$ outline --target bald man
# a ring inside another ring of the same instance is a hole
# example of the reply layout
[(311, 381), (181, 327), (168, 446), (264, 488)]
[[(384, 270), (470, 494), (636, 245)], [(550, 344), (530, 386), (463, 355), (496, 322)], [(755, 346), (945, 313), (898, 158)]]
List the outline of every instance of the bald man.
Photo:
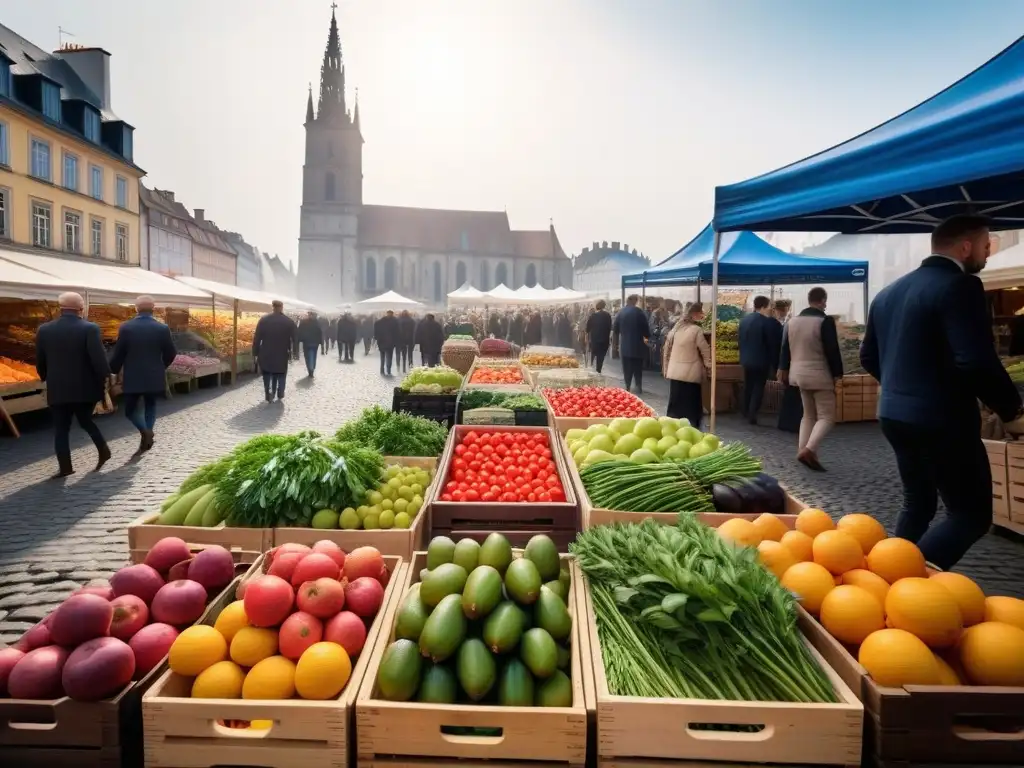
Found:
[[(154, 301), (151, 296), (140, 296), (136, 301), (137, 317), (120, 325), (117, 342), (110, 363), (111, 370), (115, 374), (123, 370), (123, 384), (125, 415), (140, 432), (140, 446), (136, 452), (137, 456), (150, 450), (154, 443), (154, 430), (156, 418), (156, 397), (166, 391), (166, 369), (173, 362), (177, 353), (168, 327), (153, 317)], [(139, 414), (140, 400), (143, 406), (143, 414)]]
[(36, 365), (40, 378), (47, 386), (47, 402), (53, 414), (55, 434), (55, 447), (59, 468), (55, 478), (65, 477), (74, 473), (71, 458), (69, 435), (72, 421), (75, 417), (82, 429), (88, 433), (98, 451), (97, 472), (112, 455), (93, 419), (93, 408), (103, 398), (105, 383), (111, 373), (103, 346), (99, 327), (81, 318), (85, 307), (84, 299), (78, 293), (63, 293), (59, 298), (60, 317), (39, 327), (36, 338)]

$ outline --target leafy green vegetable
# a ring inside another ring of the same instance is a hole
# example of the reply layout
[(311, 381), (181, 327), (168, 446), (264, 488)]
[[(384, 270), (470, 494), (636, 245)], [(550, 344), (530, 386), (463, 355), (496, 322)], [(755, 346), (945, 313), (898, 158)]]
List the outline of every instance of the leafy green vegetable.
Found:
[(525, 393), (511, 393), (482, 389), (464, 390), (460, 396), (460, 403), (464, 410), (493, 407), (514, 410), (547, 410), (547, 404), (545, 400), (537, 395)]
[(519, 394), (506, 397), (500, 407), (512, 410), (527, 411), (542, 411), (547, 410), (547, 405), (546, 400), (534, 394)]
[(463, 408), (467, 410), (488, 407), (495, 407), (506, 399), (506, 394), (483, 389), (470, 389), (463, 391), (460, 395), (460, 402)]
[(201, 466), (190, 474), (181, 485), (178, 491), (179, 494), (184, 494), (208, 484), (216, 484), (230, 469), (234, 461), (234, 452), (217, 460)]
[(388, 411), (378, 405), (364, 410), (358, 419), (349, 422), (341, 427), (336, 434), (336, 440), (372, 447), (386, 456), (411, 456), (432, 457), (440, 455), (447, 439), (447, 430), (437, 422), (405, 413)]
[(439, 393), (445, 391), (456, 391), (462, 386), (463, 376), (456, 370), (445, 366), (433, 367), (417, 367), (412, 369), (401, 383), (400, 388), (406, 391), (414, 391), (413, 387), (428, 386), (432, 387), (436, 385), (440, 387)]

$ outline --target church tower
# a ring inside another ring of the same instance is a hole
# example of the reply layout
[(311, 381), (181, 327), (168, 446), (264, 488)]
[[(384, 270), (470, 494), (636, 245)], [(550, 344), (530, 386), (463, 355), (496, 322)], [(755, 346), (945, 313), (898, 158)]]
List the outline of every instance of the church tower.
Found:
[(346, 107), (345, 72), (336, 17), (333, 6), (326, 48), (324, 53), (317, 106), (315, 112), (312, 86), (307, 97), (305, 121), (306, 136), (299, 246), (298, 275), (299, 298), (313, 303), (326, 311), (334, 311), (338, 304), (352, 302), (358, 299), (357, 243), (359, 210), (362, 204), (362, 138), (359, 126), (358, 101), (353, 115)]

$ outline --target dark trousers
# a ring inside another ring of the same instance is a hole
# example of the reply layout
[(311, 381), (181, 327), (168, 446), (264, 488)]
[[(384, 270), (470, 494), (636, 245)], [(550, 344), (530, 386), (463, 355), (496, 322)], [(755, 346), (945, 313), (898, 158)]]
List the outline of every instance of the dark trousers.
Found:
[(642, 392), (642, 379), (644, 358), (640, 357), (622, 357), (622, 365), (625, 387), (627, 391), (630, 390), (632, 381), (635, 379), (638, 392)]
[(350, 363), (353, 359), (354, 350), (355, 346), (355, 342), (351, 341), (339, 341), (338, 345), (339, 355), (339, 359)]
[(263, 371), (263, 377), (266, 400), (272, 400), (275, 394), (280, 399), (284, 398), (286, 378), (287, 373), (271, 373)]
[(435, 353), (423, 351), (421, 346), (421, 361), (424, 366), (431, 367), (436, 367), (440, 365), (440, 353), (435, 351)]
[(700, 429), (703, 415), (702, 396), (702, 389), (700, 383), (687, 382), (670, 380), (670, 392), (667, 410), (668, 417), (672, 418), (689, 420), (691, 426)]
[(742, 410), (742, 415), (752, 423), (756, 422), (763, 400), (765, 386), (768, 378), (769, 371), (765, 369), (744, 367), (744, 380)]
[(303, 344), (304, 359), (308, 374), (312, 376), (315, 370), (317, 361), (318, 349), (315, 344), (307, 345)]
[[(977, 540), (984, 536), (992, 524), (992, 477), (987, 455), (976, 428), (956, 430), (928, 428), (882, 417), (880, 421), (882, 432), (894, 451), (904, 491), (904, 505), (897, 519), (895, 536), (917, 543), (927, 560), (943, 570), (951, 569)], [(938, 524), (932, 525), (940, 496), (946, 509), (946, 515)]]
[(595, 362), (596, 370), (598, 373), (602, 373), (603, 365), (609, 349), (609, 344), (591, 344), (591, 352)]
[(368, 337), (363, 339), (364, 345), (364, 354), (368, 356), (370, 352), (372, 343), (372, 337)]
[(385, 347), (379, 346), (380, 362), (380, 374), (391, 376), (395, 349), (393, 346)]
[[(132, 394), (126, 393), (124, 397), (125, 413), (126, 417), (140, 432), (153, 430), (156, 418), (156, 398), (154, 394)], [(143, 405), (143, 417), (139, 418), (138, 409), (141, 398)]]
[(414, 366), (413, 357), (415, 347), (415, 343), (409, 343), (404, 345), (405, 362), (403, 368)]
[(54, 442), (56, 455), (60, 461), (70, 463), (70, 440), (69, 436), (72, 420), (76, 419), (83, 430), (89, 435), (97, 449), (101, 451), (106, 447), (106, 441), (93, 420), (93, 411), (96, 403), (69, 403), (50, 406), (53, 416), (55, 433)]

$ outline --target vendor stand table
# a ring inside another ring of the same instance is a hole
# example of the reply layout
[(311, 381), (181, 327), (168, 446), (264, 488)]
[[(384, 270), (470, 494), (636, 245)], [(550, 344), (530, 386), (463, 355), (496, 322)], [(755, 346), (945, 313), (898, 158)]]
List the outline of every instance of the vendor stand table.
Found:
[(170, 398), (176, 386), (187, 385), (187, 391), (191, 393), (199, 388), (199, 380), (206, 377), (215, 376), (217, 386), (223, 386), (222, 374), (231, 370), (230, 364), (219, 362), (197, 367), (194, 371), (189, 372), (179, 371), (167, 371), (167, 393)]
[(8, 384), (0, 386), (0, 417), (7, 425), (15, 437), (20, 437), (20, 433), (15, 424), (12, 417), (18, 414), (47, 408), (45, 392), (45, 383), (38, 381)]

